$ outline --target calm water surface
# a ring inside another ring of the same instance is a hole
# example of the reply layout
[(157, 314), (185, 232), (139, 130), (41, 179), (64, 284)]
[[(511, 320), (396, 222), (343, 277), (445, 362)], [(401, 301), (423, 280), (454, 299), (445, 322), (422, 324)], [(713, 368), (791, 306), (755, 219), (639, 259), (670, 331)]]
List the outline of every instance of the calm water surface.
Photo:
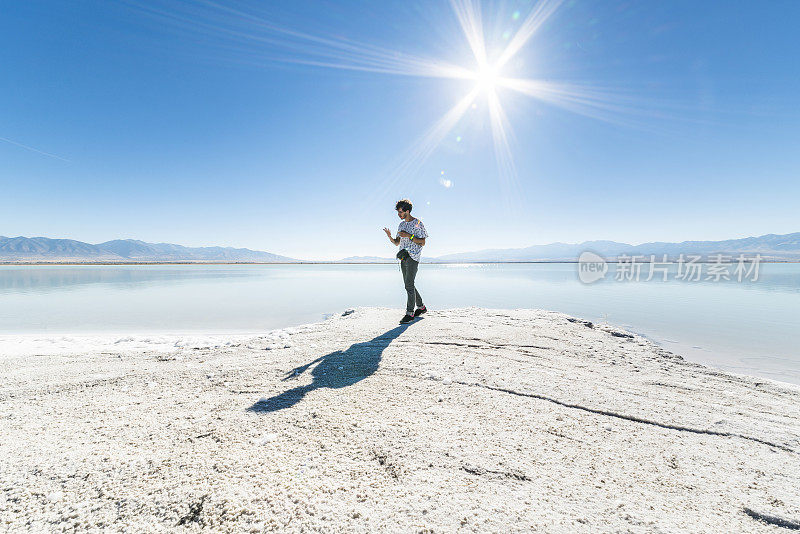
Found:
[[(80, 334), (146, 332), (250, 333), (321, 320), (327, 314), (358, 306), (385, 306), (398, 308), (398, 320), (405, 305), (405, 294), (398, 265), (168, 265), (164, 266), (0, 266), (0, 334)], [(621, 282), (607, 280), (586, 286), (577, 280), (576, 264), (495, 264), (439, 265), (422, 264), (416, 284), (430, 309), (476, 306), (494, 308), (540, 308), (554, 310), (595, 321), (605, 320), (649, 337), (688, 359), (738, 372), (800, 384), (800, 264), (763, 264), (757, 282), (685, 282), (681, 281)]]

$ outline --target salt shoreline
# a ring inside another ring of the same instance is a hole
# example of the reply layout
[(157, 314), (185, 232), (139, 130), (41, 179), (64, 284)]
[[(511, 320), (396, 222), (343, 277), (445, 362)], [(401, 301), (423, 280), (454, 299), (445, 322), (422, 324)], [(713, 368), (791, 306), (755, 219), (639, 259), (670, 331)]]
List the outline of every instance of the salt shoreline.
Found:
[(352, 531), (395, 530), (596, 532), (601, 531), (786, 531), (756, 518), (800, 520), (800, 388), (786, 383), (727, 373), (686, 361), (639, 336), (544, 311), (467, 309), (433, 311), (409, 326), (397, 327), (398, 310), (361, 308), (330, 320), (211, 346), (188, 345), (169, 352), (125, 347), (114, 353), (0, 358), (0, 483), (0, 528), (174, 531), (179, 528), (228, 531), (299, 530)]
[[(199, 331), (193, 332), (187, 331), (179, 332), (165, 331), (161, 332), (70, 333), (54, 333), (0, 334), (0, 358), (34, 356), (66, 356), (80, 354), (107, 354), (132, 351), (172, 352), (182, 349), (219, 349), (235, 346), (264, 335), (254, 331), (217, 332)], [(705, 353), (709, 350), (669, 339), (656, 337), (640, 331), (629, 325), (613, 327), (633, 334), (688, 361), (735, 375), (773, 382), (781, 386), (800, 387), (800, 383), (792, 381), (790, 377), (779, 371), (756, 368), (738, 369), (726, 360), (711, 361)], [(298, 324), (269, 331), (268, 335), (276, 338), (293, 333)], [(336, 314), (325, 313), (325, 320)], [(604, 323), (598, 323), (598, 327), (604, 327)]]

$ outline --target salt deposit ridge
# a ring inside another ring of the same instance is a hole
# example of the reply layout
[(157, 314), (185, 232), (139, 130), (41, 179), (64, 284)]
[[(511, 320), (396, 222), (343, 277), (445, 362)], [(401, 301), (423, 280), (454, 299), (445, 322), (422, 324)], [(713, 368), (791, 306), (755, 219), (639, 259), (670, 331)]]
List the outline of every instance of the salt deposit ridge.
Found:
[(0, 364), (0, 530), (32, 530), (285, 532), (453, 531), (552, 532), (784, 532), (800, 524), (800, 387), (727, 373), (686, 361), (634, 334), (541, 310), (458, 309), (430, 312), (410, 325), (398, 326), (399, 310), (360, 308), (321, 322), (259, 335), (197, 339), (125, 340), (97, 350), (5, 354)]

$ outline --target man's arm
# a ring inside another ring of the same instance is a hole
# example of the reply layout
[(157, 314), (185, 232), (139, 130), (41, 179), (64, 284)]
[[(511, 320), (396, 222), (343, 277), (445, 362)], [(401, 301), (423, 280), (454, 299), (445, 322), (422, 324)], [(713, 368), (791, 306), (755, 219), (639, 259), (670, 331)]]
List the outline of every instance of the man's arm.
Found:
[(401, 231), (398, 233), (398, 237), (409, 237), (411, 241), (412, 242), (421, 246), (425, 246), (425, 238), (414, 237), (412, 238), (412, 234), (411, 234), (407, 232)]
[(384, 231), (389, 239), (395, 246), (399, 245), (400, 240), (399, 237), (395, 238), (392, 237), (391, 232), (388, 228), (384, 228)]

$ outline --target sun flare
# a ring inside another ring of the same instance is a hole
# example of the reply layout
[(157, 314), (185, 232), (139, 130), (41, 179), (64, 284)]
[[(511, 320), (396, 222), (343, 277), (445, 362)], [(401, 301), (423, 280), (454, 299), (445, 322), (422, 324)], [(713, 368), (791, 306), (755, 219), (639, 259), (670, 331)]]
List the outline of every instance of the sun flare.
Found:
[(163, 17), (184, 30), (202, 31), (204, 38), (213, 33), (249, 54), (256, 49), (260, 55), (244, 56), (247, 61), (281, 62), (328, 68), (406, 76), (459, 80), (465, 82), (464, 92), (444, 114), (433, 122), (388, 168), (374, 191), (375, 195), (382, 196), (401, 182), (423, 175), (424, 164), (451, 136), (460, 143), (463, 135), (452, 134), (463, 118), (474, 109), (476, 100), (485, 97), (489, 128), (487, 133), (493, 147), (497, 165), (497, 179), (509, 198), (520, 198), (512, 148), (514, 133), (502, 100), (510, 93), (515, 93), (589, 117), (610, 122), (622, 123), (621, 114), (634, 108), (635, 104), (617, 91), (601, 88), (588, 83), (578, 84), (517, 76), (516, 66), (525, 63), (511, 61), (524, 53), (525, 47), (565, 0), (534, 0), (525, 14), (515, 11), (511, 17), (514, 27), (499, 41), (486, 35), (483, 28), (492, 26), (484, 20), (486, 5), (478, 0), (448, 0), (470, 54), (457, 64), (438, 58), (413, 55), (375, 45), (330, 35), (318, 35), (280, 26), (245, 9), (211, 0), (203, 0), (201, 9), (192, 8), (192, 3), (167, 3), (171, 7), (160, 9), (156, 1), (126, 0), (154, 16)]

